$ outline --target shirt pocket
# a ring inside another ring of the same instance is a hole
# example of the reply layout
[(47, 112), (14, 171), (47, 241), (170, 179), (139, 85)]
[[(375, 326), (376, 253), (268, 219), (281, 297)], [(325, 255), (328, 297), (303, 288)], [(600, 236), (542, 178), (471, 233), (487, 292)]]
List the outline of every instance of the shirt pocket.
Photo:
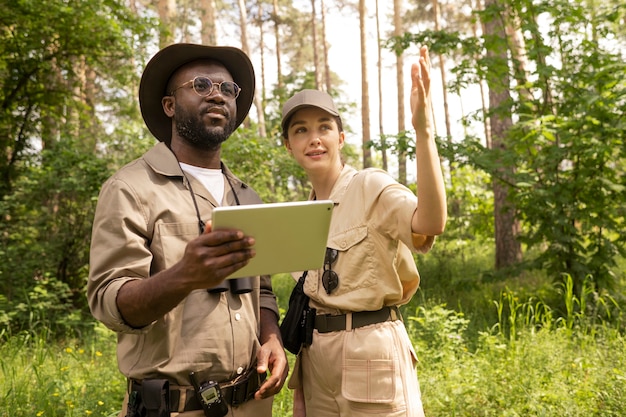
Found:
[(154, 257), (153, 261), (157, 264), (162, 263), (162, 265), (155, 265), (159, 270), (169, 268), (181, 260), (184, 254), (186, 246), (190, 241), (199, 236), (198, 225), (197, 223), (157, 223), (151, 247)]
[(375, 249), (372, 243), (368, 237), (368, 229), (365, 225), (346, 230), (335, 234), (328, 239), (328, 246), (338, 251), (337, 261), (330, 267), (338, 274), (339, 280), (339, 285), (332, 295), (338, 295), (370, 287), (376, 283), (375, 276), (375, 265), (373, 253)]
[(361, 359), (353, 359), (345, 358), (342, 380), (342, 392), (345, 398), (350, 401), (366, 403), (380, 403), (384, 404), (393, 402), (395, 393), (395, 372), (394, 361), (390, 359), (377, 359), (373, 360)]

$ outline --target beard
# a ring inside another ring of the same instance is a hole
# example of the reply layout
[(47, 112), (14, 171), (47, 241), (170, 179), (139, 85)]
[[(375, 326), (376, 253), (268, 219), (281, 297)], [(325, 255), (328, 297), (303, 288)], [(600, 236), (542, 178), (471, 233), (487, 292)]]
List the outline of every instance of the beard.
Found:
[(176, 130), (179, 136), (184, 139), (195, 148), (203, 150), (209, 150), (213, 151), (218, 149), (224, 141), (226, 141), (235, 129), (235, 120), (231, 118), (226, 126), (222, 127), (207, 127), (201, 118), (186, 111), (176, 103), (174, 120), (176, 124)]

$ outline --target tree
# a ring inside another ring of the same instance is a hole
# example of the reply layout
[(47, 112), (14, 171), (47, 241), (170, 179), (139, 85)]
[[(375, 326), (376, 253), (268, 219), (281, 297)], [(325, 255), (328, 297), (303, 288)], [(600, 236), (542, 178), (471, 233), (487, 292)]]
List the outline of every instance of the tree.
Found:
[(362, 136), (363, 168), (371, 167), (371, 154), (369, 144), (371, 139), (370, 128), (369, 88), (367, 62), (367, 37), (366, 24), (367, 10), (365, 0), (359, 0), (360, 43), (361, 57), (361, 106)]
[[(85, 1), (59, 1), (49, 1), (44, 8), (39, 1), (12, 2), (12, 7), (0, 6), (0, 147), (5, 157), (0, 158), (0, 211), (3, 217), (0, 223), (0, 290), (18, 327), (29, 321), (28, 313), (17, 307), (33, 302), (33, 296), (44, 294), (48, 283), (51, 288), (65, 287), (69, 289), (63, 300), (70, 306), (84, 306), (85, 300), (81, 291), (88, 262), (88, 244), (95, 200), (100, 184), (109, 172), (108, 165), (116, 156), (116, 145), (132, 134), (134, 140), (146, 131), (139, 127), (139, 113), (135, 103), (136, 74), (134, 63), (144, 53), (142, 44), (153, 26), (116, 2), (95, 0)], [(108, 157), (98, 160), (94, 154), (106, 148)]]
[(381, 141), (382, 170), (388, 170), (386, 141), (384, 128), (383, 109), (383, 95), (382, 72), (382, 56), (383, 44), (380, 29), (380, 18), (379, 1), (376, 0), (375, 10), (376, 22), (377, 55), (377, 84), (379, 108), (378, 116), (379, 128), (379, 133)]
[[(483, 20), (487, 57), (492, 63), (487, 72), (487, 82), (489, 89), (489, 116), (492, 147), (500, 151), (506, 151), (508, 146), (507, 135), (513, 124), (511, 112), (512, 101), (509, 90), (510, 86), (509, 73), (507, 39), (504, 24), (506, 10), (499, 0), (486, 0)], [(517, 238), (519, 227), (515, 205), (509, 197), (509, 185), (514, 174), (515, 167), (503, 161), (498, 166), (496, 174), (492, 183), (494, 196), (495, 241), (496, 245), (495, 263), (496, 269), (513, 266), (521, 260), (521, 247)]]

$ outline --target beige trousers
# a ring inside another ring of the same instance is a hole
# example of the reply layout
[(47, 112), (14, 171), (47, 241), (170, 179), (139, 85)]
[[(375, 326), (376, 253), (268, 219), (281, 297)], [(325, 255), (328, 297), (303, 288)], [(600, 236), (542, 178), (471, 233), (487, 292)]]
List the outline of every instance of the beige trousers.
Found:
[(424, 417), (420, 390), (415, 368), (417, 361), (416, 355), (402, 321), (388, 321), (348, 331), (331, 332), (321, 334), (315, 331), (312, 345), (302, 350), (298, 356), (290, 382), (289, 387), (294, 388), (301, 384), (303, 389), (307, 416), (314, 417), (369, 417), (376, 416), (399, 417)]

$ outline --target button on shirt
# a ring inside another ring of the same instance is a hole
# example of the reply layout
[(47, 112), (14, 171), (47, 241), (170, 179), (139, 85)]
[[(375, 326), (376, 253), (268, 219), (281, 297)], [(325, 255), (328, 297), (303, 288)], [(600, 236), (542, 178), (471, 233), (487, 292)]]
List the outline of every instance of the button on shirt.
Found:
[(427, 252), (432, 246), (435, 237), (415, 234), (411, 230), (411, 220), (417, 206), (417, 198), (411, 190), (397, 182), (385, 171), (371, 168), (359, 171), (345, 164), (329, 198), (335, 202), (327, 246), (338, 250), (338, 258), (331, 268), (339, 276), (339, 286), (328, 295), (321, 282), (323, 269), (308, 272), (303, 290), (311, 299), (311, 306), (317, 309), (317, 314), (342, 314), (347, 312), (377, 310), (385, 306), (406, 304), (416, 292), (420, 278), (413, 256), (413, 252)]
[[(269, 276), (252, 278), (253, 292), (238, 295), (228, 291), (214, 295), (205, 290), (194, 290), (177, 306), (163, 317), (143, 328), (132, 328), (125, 323), (117, 307), (116, 298), (120, 287), (129, 280), (144, 279), (171, 267), (181, 259), (187, 243), (199, 235), (198, 222), (188, 183), (175, 157), (165, 144), (159, 143), (143, 156), (122, 168), (103, 185), (94, 218), (90, 259), (90, 272), (87, 293), (92, 315), (118, 334), (118, 359), (120, 371), (130, 379), (167, 378), (180, 385), (189, 385), (188, 375), (190, 371), (200, 371), (211, 367), (213, 379), (220, 381), (234, 378), (252, 363), (259, 347), (258, 337), (260, 308), (270, 309), (279, 315)], [(188, 176), (203, 220), (211, 219), (212, 207), (219, 205), (210, 193), (192, 176)], [(241, 204), (261, 203), (257, 194), (224, 168), (224, 173), (233, 185)], [(227, 190), (224, 200), (227, 205), (236, 205), (233, 190)]]

